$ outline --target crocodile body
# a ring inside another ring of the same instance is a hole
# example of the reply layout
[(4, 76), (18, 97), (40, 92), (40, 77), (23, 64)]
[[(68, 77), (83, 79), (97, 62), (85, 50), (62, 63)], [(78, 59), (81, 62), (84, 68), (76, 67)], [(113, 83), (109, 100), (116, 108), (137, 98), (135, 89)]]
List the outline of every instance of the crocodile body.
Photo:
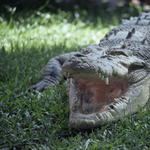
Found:
[(150, 104), (149, 95), (150, 97), (150, 63), (150, 13), (146, 13), (142, 12), (139, 17), (131, 17), (130, 20), (123, 20), (121, 25), (110, 30), (97, 46), (92, 44), (82, 49), (81, 52), (74, 52), (57, 56), (49, 61), (46, 67), (44, 76), (42, 81), (30, 87), (36, 90), (47, 90), (47, 85), (55, 86), (64, 74), (67, 78), (67, 83), (66, 87), (67, 93), (69, 97), (70, 109), (70, 123), (73, 127), (77, 127), (83, 129), (97, 127), (101, 125), (109, 123), (125, 116), (131, 114), (138, 112), (138, 105), (145, 110)]

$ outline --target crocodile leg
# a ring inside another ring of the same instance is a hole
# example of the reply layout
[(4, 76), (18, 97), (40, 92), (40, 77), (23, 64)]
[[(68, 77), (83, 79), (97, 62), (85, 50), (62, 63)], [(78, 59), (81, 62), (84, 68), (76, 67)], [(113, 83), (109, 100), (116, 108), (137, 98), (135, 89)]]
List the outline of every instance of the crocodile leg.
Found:
[(41, 91), (46, 90), (48, 89), (48, 85), (52, 87), (53, 87), (58, 84), (63, 75), (62, 67), (63, 63), (75, 54), (76, 54), (76, 52), (72, 52), (70, 53), (62, 54), (51, 59), (49, 61), (46, 66), (43, 78), (42, 80), (35, 84), (30, 86), (27, 91), (30, 91), (31, 89)]

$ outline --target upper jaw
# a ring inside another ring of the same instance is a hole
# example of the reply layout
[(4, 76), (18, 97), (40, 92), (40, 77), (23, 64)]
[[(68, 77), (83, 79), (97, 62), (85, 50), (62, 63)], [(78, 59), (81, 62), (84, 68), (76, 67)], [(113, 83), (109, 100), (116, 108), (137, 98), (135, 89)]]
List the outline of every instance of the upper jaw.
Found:
[(144, 61), (134, 56), (130, 56), (128, 57), (120, 55), (118, 56), (113, 56), (107, 55), (98, 57), (98, 56), (92, 60), (92, 57), (86, 56), (88, 57), (78, 57), (76, 55), (72, 57), (69, 60), (64, 63), (62, 67), (64, 74), (67, 78), (72, 78), (83, 79), (87, 78), (97, 79), (101, 78), (103, 81), (105, 78), (106, 83), (108, 83), (110, 78), (116, 77), (117, 78), (121, 78), (125, 76), (129, 73), (129, 69), (133, 64), (137, 64), (142, 66), (144, 63)]

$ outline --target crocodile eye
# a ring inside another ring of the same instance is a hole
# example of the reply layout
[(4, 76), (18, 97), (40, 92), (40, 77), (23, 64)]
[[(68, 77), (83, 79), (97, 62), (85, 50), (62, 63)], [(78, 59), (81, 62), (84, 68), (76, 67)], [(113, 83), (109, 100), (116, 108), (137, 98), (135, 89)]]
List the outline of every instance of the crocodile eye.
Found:
[(92, 50), (90, 49), (82, 49), (81, 52), (83, 54), (88, 54), (92, 52)]
[(73, 56), (82, 57), (86, 56), (82, 53), (77, 53)]
[(107, 54), (115, 56), (118, 55), (123, 55), (127, 57), (129, 56), (123, 51), (112, 51)]

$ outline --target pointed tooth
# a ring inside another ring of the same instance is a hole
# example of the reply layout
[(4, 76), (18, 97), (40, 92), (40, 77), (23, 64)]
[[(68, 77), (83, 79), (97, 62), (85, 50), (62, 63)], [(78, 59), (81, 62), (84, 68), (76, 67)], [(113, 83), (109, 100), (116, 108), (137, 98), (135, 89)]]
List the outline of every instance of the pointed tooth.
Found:
[(111, 109), (109, 110), (113, 117), (114, 115), (115, 117), (119, 114), (114, 110), (114, 106), (113, 109)]
[(100, 113), (97, 114), (97, 115), (100, 120), (103, 121), (104, 119), (103, 115)]
[(124, 94), (121, 98), (125, 99), (125, 98)]
[(109, 78), (107, 76), (105, 79), (106, 84), (108, 85), (109, 83)]
[(100, 119), (97, 115), (94, 117), (94, 121), (95, 119), (99, 121)]
[(103, 113), (103, 116), (105, 120), (105, 122), (107, 122), (109, 118), (107, 114), (108, 113)]
[(73, 79), (71, 80), (73, 84), (77, 84), (75, 80), (76, 79)]
[(102, 80), (104, 80), (104, 75), (102, 75)]
[(99, 78), (101, 78), (101, 73), (99, 73)]
[(114, 101), (117, 102), (119, 101), (119, 98), (115, 98)]
[(119, 101), (123, 100), (121, 99), (123, 98), (119, 97)]
[(70, 75), (68, 71), (67, 77), (71, 76)]
[(98, 76), (99, 73), (96, 69), (96, 73)]

